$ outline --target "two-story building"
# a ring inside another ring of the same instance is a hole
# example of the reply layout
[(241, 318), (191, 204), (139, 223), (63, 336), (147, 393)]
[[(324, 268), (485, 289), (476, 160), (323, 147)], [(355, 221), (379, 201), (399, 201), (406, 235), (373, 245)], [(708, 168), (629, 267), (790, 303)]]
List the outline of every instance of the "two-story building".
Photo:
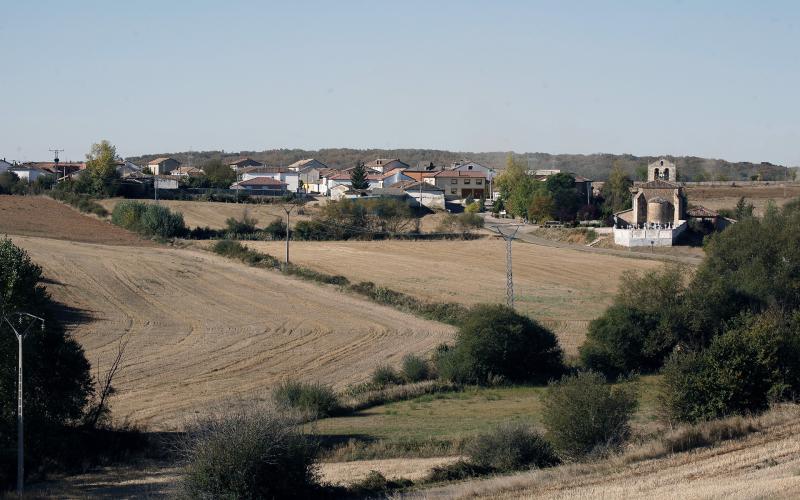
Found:
[(485, 199), (488, 194), (488, 181), (485, 173), (478, 171), (472, 171), (446, 170), (423, 177), (424, 182), (431, 184), (444, 190), (445, 197), (448, 199), (464, 199), (468, 198), (479, 199)]
[(180, 166), (180, 162), (170, 157), (159, 157), (148, 162), (147, 167), (150, 173), (154, 175), (168, 175)]
[(299, 188), (299, 172), (292, 171), (285, 167), (249, 167), (238, 170), (240, 181), (247, 181), (256, 178), (271, 178), (285, 184), (288, 191), (294, 193), (298, 192)]

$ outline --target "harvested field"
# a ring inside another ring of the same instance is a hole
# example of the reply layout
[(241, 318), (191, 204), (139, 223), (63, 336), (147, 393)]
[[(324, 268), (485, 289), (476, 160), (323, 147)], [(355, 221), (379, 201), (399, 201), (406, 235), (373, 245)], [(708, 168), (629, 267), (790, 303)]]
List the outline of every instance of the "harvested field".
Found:
[(340, 293), (336, 289), (285, 277), (279, 273), (247, 267), (206, 252), (160, 247), (126, 247), (68, 242), (44, 238), (13, 237), (44, 269), (53, 298), (87, 313), (92, 320), (73, 326), (74, 335), (86, 349), (89, 360), (103, 371), (116, 351), (119, 340), (127, 335), (130, 339), (122, 369), (115, 384), (119, 391), (112, 407), (116, 418), (129, 417), (154, 429), (175, 428), (203, 409), (246, 399), (266, 398), (272, 383), (286, 377), (325, 382), (340, 388), (348, 383), (364, 381), (375, 366), (384, 363), (398, 364), (406, 352), (424, 353), (452, 336), (453, 329), (440, 323), (430, 322)]
[[(220, 229), (225, 227), (225, 221), (229, 218), (241, 219), (244, 213), (251, 217), (256, 219), (259, 227), (266, 226), (278, 217), (285, 220), (285, 213), (279, 204), (245, 204), (175, 200), (160, 200), (159, 204), (166, 206), (173, 211), (182, 213), (187, 227), (209, 227), (213, 229)], [(118, 198), (99, 200), (100, 204), (110, 212), (122, 199)], [(296, 209), (291, 216), (292, 225), (299, 220), (309, 219), (309, 215), (298, 215)], [(304, 209), (308, 213), (315, 210), (312, 203)], [(136, 200), (154, 204), (154, 200)]]
[(785, 188), (780, 184), (765, 186), (741, 186), (737, 187), (727, 186), (693, 187), (685, 187), (686, 193), (690, 204), (701, 205), (712, 210), (726, 209), (733, 209), (742, 195), (756, 206), (755, 215), (762, 215), (769, 200), (774, 200), (777, 205), (781, 206), (800, 196), (800, 184), (788, 183)]
[(320, 469), (322, 480), (328, 483), (346, 486), (365, 479), (371, 471), (378, 471), (390, 480), (406, 479), (417, 481), (426, 477), (434, 467), (448, 465), (458, 460), (460, 457), (435, 457), (437, 458), (397, 459), (386, 459), (328, 463), (322, 463)]
[[(505, 243), (494, 238), (469, 241), (383, 241), (361, 242), (292, 242), (291, 257), (293, 262), (327, 273), (344, 275), (354, 282), (368, 281), (429, 300), (473, 304), (483, 302), (504, 303), (506, 294)], [(571, 249), (547, 247), (519, 242), (514, 245), (514, 283), (517, 307), (555, 330), (568, 354), (575, 354), (585, 335), (588, 322), (601, 314), (610, 304), (623, 271), (651, 269), (665, 265), (660, 262), (576, 251)], [(254, 248), (276, 256), (284, 255), (281, 242), (243, 242)]]
[(111, 245), (153, 245), (134, 234), (94, 217), (84, 215), (71, 207), (44, 196), (0, 196), (0, 234), (34, 236), (91, 243), (99, 243)]

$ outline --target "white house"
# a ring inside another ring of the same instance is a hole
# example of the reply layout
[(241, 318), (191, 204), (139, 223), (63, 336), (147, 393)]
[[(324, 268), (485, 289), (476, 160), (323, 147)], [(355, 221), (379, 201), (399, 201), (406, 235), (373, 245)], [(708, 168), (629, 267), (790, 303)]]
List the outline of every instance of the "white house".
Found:
[(391, 159), (379, 158), (365, 164), (365, 166), (367, 169), (381, 173), (389, 172), (391, 170), (398, 169), (407, 169), (411, 167), (398, 159)]
[(151, 174), (156, 175), (167, 175), (180, 166), (180, 162), (170, 157), (159, 157), (148, 162), (147, 166)]
[(16, 166), (13, 166), (7, 170), (14, 173), (21, 180), (25, 180), (29, 183), (35, 182), (40, 177), (48, 175), (52, 175), (52, 173), (50, 172), (31, 165), (20, 165)]
[(287, 167), (289, 170), (296, 171), (300, 172), (305, 170), (315, 168), (319, 170), (326, 169), (328, 168), (327, 165), (318, 160), (312, 158), (310, 159), (304, 159), (293, 163)]
[(247, 181), (258, 177), (267, 178), (271, 178), (285, 184), (288, 191), (295, 193), (299, 191), (299, 172), (291, 171), (287, 168), (283, 167), (250, 167), (239, 170), (241, 181)]
[[(337, 186), (343, 185), (349, 187), (351, 186), (351, 179), (350, 172), (344, 171), (326, 177), (327, 181), (328, 191)], [(372, 173), (367, 175), (367, 179), (369, 184), (368, 189), (380, 188), (383, 187), (383, 174)]]
[(472, 161), (458, 161), (451, 164), (451, 170), (465, 172), (480, 172), (484, 174), (487, 180), (491, 181), (495, 178), (495, 173), (494, 169)]

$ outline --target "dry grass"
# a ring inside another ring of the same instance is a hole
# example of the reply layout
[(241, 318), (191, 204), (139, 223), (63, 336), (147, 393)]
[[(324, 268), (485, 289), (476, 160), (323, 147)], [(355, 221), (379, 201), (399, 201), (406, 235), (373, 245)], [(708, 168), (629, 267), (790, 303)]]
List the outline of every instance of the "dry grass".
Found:
[(389, 480), (407, 479), (415, 481), (425, 478), (433, 468), (451, 464), (461, 457), (415, 458), (369, 460), (346, 462), (323, 463), (320, 469), (322, 480), (328, 483), (347, 486), (362, 480), (366, 478), (370, 471), (378, 471)]
[[(774, 409), (761, 417), (745, 423), (762, 429), (743, 438), (725, 441), (718, 445), (697, 449), (693, 451), (662, 456), (660, 450), (652, 460), (638, 447), (619, 457), (593, 463), (568, 465), (516, 475), (469, 482), (424, 491), (415, 496), (430, 498), (546, 498), (554, 499), (647, 498), (687, 499), (696, 498), (797, 498), (800, 493), (800, 441), (796, 437), (800, 427), (800, 406), (786, 405)], [(703, 424), (709, 427), (700, 431), (713, 434), (712, 426), (738, 426), (729, 422), (728, 424)]]
[[(505, 302), (505, 243), (494, 238), (470, 241), (384, 241), (362, 242), (294, 242), (290, 248), (293, 262), (327, 273), (345, 275), (351, 282), (372, 281), (379, 285), (418, 296), (427, 300), (471, 304), (483, 302)], [(517, 308), (555, 330), (567, 353), (573, 356), (584, 339), (588, 322), (601, 314), (610, 304), (623, 271), (650, 269), (663, 265), (659, 262), (588, 253), (574, 250), (519, 243), (514, 246), (514, 281)], [(281, 256), (284, 248), (280, 242), (243, 242), (257, 250)]]
[(113, 401), (113, 414), (158, 428), (178, 428), (188, 416), (220, 401), (267, 398), (271, 385), (285, 376), (328, 383), (342, 389), (348, 383), (364, 382), (377, 364), (398, 364), (406, 353), (424, 353), (453, 336), (452, 327), (427, 321), (338, 292), (333, 288), (286, 277), (278, 273), (252, 268), (206, 252), (160, 247), (128, 247), (74, 243), (43, 238), (13, 237), (44, 268), (49, 290), (57, 300), (87, 312), (92, 320), (74, 327), (73, 333), (86, 350), (88, 359), (102, 370), (113, 357), (119, 338), (130, 335), (125, 361), (115, 384), (120, 391)]
[(800, 184), (787, 184), (785, 189), (780, 183), (768, 186), (749, 186), (733, 187), (727, 186), (705, 187), (687, 187), (686, 191), (689, 203), (703, 206), (712, 210), (717, 210), (725, 208), (733, 209), (742, 195), (756, 206), (755, 214), (762, 216), (769, 200), (773, 200), (779, 207), (800, 196)]

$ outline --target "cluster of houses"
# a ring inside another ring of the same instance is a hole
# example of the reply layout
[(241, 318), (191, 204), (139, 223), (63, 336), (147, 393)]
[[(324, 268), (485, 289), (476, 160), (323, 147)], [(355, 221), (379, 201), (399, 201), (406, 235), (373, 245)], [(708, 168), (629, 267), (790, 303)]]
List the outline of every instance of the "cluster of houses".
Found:
[[(493, 199), (492, 188), (495, 172), (492, 168), (467, 160), (454, 162), (448, 166), (435, 165), (431, 162), (422, 162), (413, 167), (398, 159), (378, 158), (366, 164), (368, 187), (360, 190), (352, 189), (351, 176), (354, 167), (344, 169), (332, 168), (317, 159), (304, 159), (285, 167), (268, 166), (251, 158), (245, 157), (230, 161), (226, 164), (236, 173), (237, 180), (229, 188), (255, 195), (283, 195), (289, 193), (307, 193), (323, 195), (334, 199), (372, 197), (394, 197), (409, 198), (429, 208), (445, 209), (445, 201), (471, 199)], [(204, 176), (203, 170), (190, 166), (184, 166), (176, 159), (169, 157), (158, 157), (141, 166), (125, 160), (118, 160), (117, 171), (124, 182), (135, 184), (154, 184), (160, 189), (178, 189), (182, 178)], [(49, 175), (61, 180), (83, 175), (86, 167), (85, 162), (34, 162), (17, 165), (1, 160), (0, 171), (9, 170), (22, 179), (33, 182), (40, 176)]]

